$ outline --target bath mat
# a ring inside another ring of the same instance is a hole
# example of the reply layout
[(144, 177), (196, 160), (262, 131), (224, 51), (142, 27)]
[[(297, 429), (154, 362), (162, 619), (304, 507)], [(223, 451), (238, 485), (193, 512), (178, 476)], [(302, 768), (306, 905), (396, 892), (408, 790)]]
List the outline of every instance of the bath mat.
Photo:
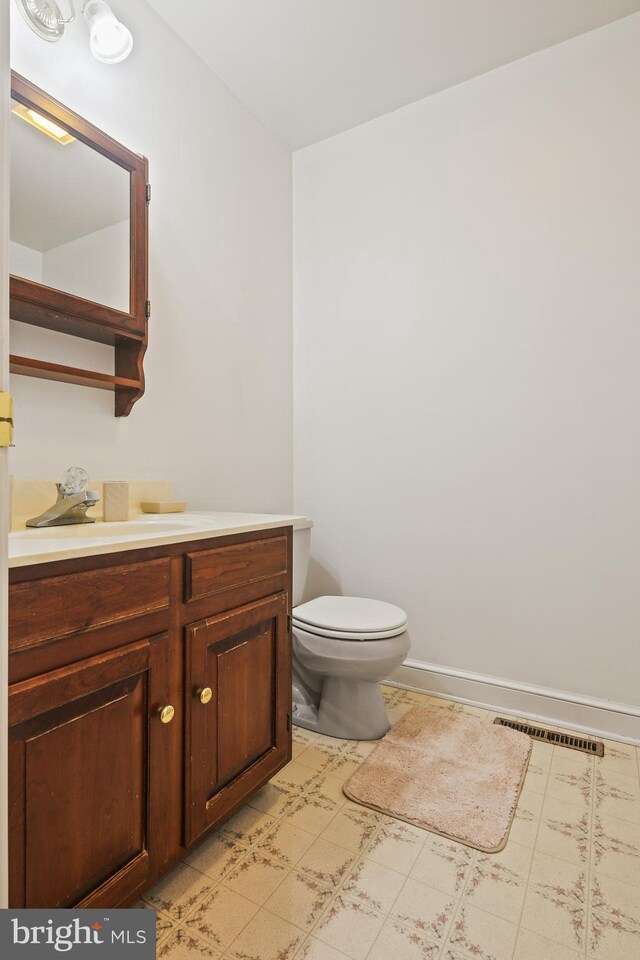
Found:
[(355, 802), (488, 853), (497, 852), (505, 847), (528, 764), (532, 741), (527, 735), (507, 728), (483, 722), (478, 718), (441, 709), (416, 706), (384, 737), (374, 751), (344, 785), (344, 793)]

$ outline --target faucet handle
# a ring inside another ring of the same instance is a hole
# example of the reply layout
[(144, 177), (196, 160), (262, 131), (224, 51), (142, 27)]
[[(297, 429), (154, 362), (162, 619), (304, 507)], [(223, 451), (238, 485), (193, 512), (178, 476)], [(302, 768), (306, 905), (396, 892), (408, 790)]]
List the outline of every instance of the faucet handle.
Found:
[(61, 482), (57, 487), (62, 488), (62, 492), (64, 496), (69, 496), (86, 491), (89, 479), (87, 471), (79, 467), (71, 467), (65, 471), (62, 477)]

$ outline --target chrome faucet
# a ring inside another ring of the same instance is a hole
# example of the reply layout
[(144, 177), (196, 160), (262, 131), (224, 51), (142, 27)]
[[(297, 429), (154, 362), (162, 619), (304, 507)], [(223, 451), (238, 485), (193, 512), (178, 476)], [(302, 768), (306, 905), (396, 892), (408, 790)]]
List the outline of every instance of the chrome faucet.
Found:
[(86, 511), (97, 503), (100, 498), (97, 492), (87, 490), (88, 476), (85, 471), (80, 468), (72, 468), (64, 474), (61, 482), (56, 484), (58, 495), (56, 503), (50, 508), (38, 516), (27, 521), (26, 527), (49, 527), (59, 525), (94, 523), (96, 518), (86, 516)]

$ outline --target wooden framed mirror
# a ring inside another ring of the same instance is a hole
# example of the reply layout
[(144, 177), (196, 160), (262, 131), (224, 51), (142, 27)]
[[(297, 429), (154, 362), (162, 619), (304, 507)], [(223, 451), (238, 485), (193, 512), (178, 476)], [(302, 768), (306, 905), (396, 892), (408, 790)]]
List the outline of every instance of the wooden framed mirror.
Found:
[(150, 307), (148, 297), (148, 163), (145, 157), (135, 154), (16, 73), (12, 73), (10, 261), (10, 317), (19, 321), (115, 347), (114, 373), (110, 375), (12, 355), (11, 372), (114, 390), (116, 416), (126, 416), (144, 392), (143, 358), (146, 348)]

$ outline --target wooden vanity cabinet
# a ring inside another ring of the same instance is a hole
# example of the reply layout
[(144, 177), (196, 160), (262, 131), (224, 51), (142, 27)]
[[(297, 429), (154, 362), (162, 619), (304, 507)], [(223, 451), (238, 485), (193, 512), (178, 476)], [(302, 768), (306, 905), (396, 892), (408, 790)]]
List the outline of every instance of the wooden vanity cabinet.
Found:
[(256, 533), (13, 569), (10, 576), (9, 801), (10, 906), (15, 907), (125, 906), (131, 903), (186, 854), (190, 847), (232, 814), (290, 759), (291, 692), (290, 617), (291, 573), (291, 527)]
[(186, 738), (185, 777), (187, 800), (185, 827), (187, 844), (191, 843), (224, 817), (227, 810), (236, 807), (288, 761), (290, 742), (291, 670), (286, 593), (274, 596), (187, 627), (186, 712), (187, 734)]
[(151, 716), (149, 707), (159, 702), (166, 635), (156, 636), (12, 685), (10, 692), (9, 722), (11, 906), (42, 907), (109, 905), (114, 896), (120, 899), (152, 881), (158, 865), (153, 861), (159, 820), (152, 814), (162, 808), (162, 779), (158, 774), (167, 762), (163, 732)]

